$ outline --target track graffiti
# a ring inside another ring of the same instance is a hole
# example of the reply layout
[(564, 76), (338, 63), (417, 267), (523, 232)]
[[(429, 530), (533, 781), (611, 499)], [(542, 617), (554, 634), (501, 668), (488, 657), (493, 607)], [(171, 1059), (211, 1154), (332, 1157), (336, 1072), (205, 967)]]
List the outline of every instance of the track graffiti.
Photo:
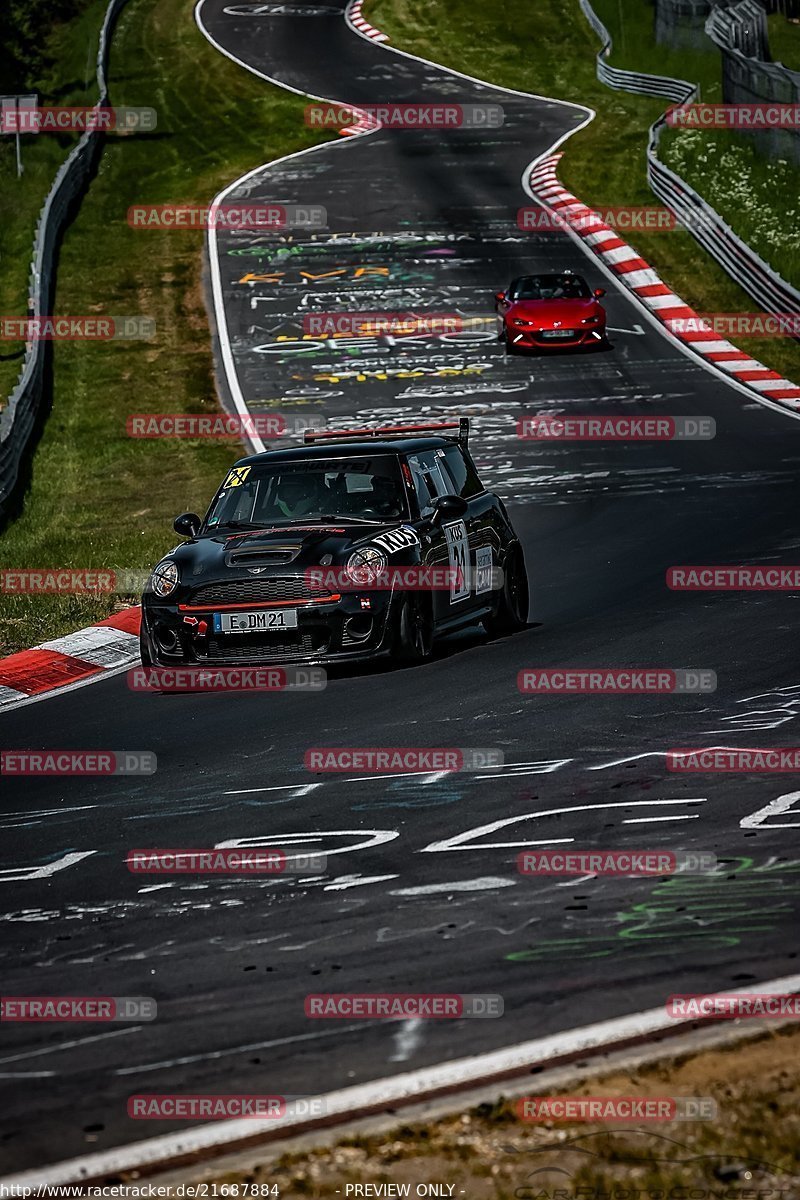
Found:
[(613, 927), (585, 936), (539, 940), (535, 947), (506, 954), (507, 961), (526, 963), (578, 955), (582, 958), (605, 958), (633, 952), (650, 957), (663, 957), (663, 942), (679, 946), (686, 938), (707, 948), (734, 948), (751, 936), (772, 931), (797, 908), (797, 886), (800, 875), (800, 861), (781, 862), (773, 859), (758, 867), (752, 858), (743, 857), (723, 862), (716, 871), (696, 876), (675, 876), (657, 883), (648, 900), (611, 915), (607, 923)]
[(238, 280), (238, 284), (265, 283), (273, 283), (283, 285), (308, 286), (321, 280), (328, 281), (339, 278), (355, 281), (359, 279), (390, 278), (400, 278), (388, 265), (365, 266), (355, 266), (347, 265), (334, 267), (330, 270), (317, 273), (302, 269), (297, 271), (296, 276), (283, 271), (278, 271), (259, 273), (248, 272)]
[(413, 335), (395, 338), (390, 342), (384, 337), (362, 336), (346, 336), (320, 340), (309, 337), (294, 338), (281, 335), (273, 342), (252, 347), (252, 352), (265, 355), (311, 355), (329, 352), (333, 349), (354, 355), (382, 352), (402, 353), (407, 350), (424, 349), (434, 351), (444, 345), (458, 347), (478, 345), (498, 340), (493, 332), (486, 330), (477, 330), (460, 333)]
[(362, 367), (350, 370), (332, 370), (309, 376), (292, 375), (293, 379), (301, 380), (306, 379), (316, 382), (336, 384), (342, 382), (387, 382), (398, 380), (420, 378), (427, 376), (441, 378), (467, 376), (479, 376), (494, 369), (494, 363), (485, 362), (466, 366), (447, 366), (380, 368), (369, 369)]

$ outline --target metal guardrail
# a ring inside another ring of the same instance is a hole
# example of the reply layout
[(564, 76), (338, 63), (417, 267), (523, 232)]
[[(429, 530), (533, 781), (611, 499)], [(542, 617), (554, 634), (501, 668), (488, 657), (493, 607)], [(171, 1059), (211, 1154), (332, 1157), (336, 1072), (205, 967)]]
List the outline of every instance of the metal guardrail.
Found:
[(687, 81), (670, 77), (639, 73), (611, 67), (606, 61), (610, 55), (613, 45), (610, 33), (592, 8), (588, 0), (580, 0), (581, 10), (603, 44), (596, 57), (596, 73), (599, 80), (612, 89), (659, 97), (665, 96), (677, 103), (683, 103), (696, 98), (699, 94), (699, 87)]
[[(666, 112), (650, 126), (647, 150), (647, 177), (652, 191), (685, 225), (699, 243), (748, 294), (767, 312), (780, 313), (800, 311), (800, 292), (782, 278), (750, 247), (738, 237), (718, 213), (678, 175), (660, 160), (657, 153), (660, 136), (666, 124)], [(597, 78), (611, 88), (647, 95), (664, 95), (680, 104), (690, 103), (699, 97), (699, 87), (686, 81), (610, 68), (606, 61), (612, 49), (611, 35), (591, 8), (589, 0), (580, 0), (581, 9), (603, 44), (597, 55)]]
[[(74, 201), (86, 190), (102, 150), (102, 133), (97, 130), (86, 131), (59, 169), (40, 213), (34, 239), (30, 276), (28, 316), (34, 318), (50, 315), (55, 291), (56, 253), (60, 237), (69, 217)], [(7, 514), (12, 496), (20, 479), (21, 467), (32, 440), (46, 413), (48, 374), (52, 353), (52, 344), (44, 341), (32, 341), (27, 344), (20, 377), (0, 415), (0, 518)], [(109, 0), (100, 33), (97, 60), (98, 107), (108, 104), (107, 70), (111, 34), (117, 18), (127, 0)]]

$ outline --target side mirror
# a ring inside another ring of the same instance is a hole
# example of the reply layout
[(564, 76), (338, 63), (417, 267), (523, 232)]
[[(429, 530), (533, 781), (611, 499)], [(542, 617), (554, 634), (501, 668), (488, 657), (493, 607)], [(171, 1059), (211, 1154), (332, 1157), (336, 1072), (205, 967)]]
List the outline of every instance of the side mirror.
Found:
[(598, 299), (606, 294), (606, 290), (603, 288), (594, 289), (593, 295)]
[(468, 504), (464, 498), (456, 495), (437, 496), (433, 501), (434, 514), (432, 520), (435, 525), (444, 520), (455, 520), (463, 517), (468, 512)]
[(506, 297), (505, 292), (498, 292), (495, 296), (496, 301), (501, 302), (505, 301)]
[(175, 518), (173, 525), (175, 532), (184, 537), (193, 538), (197, 536), (202, 523), (200, 517), (193, 513), (184, 513)]

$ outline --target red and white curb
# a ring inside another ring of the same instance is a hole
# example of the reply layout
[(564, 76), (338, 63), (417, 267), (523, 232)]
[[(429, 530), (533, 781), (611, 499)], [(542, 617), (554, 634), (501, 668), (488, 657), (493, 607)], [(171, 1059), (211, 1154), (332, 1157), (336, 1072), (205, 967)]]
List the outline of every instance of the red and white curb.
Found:
[(85, 683), (96, 681), (97, 676), (133, 665), (139, 661), (139, 632), (141, 611), (138, 606), (126, 609), (87, 628), (12, 655), (0, 660), (0, 711), (41, 698), (51, 692), (71, 690)]
[[(535, 163), (528, 178), (530, 192), (538, 200), (564, 218), (570, 229), (634, 294), (666, 331), (713, 366), (765, 398), (793, 410), (800, 410), (800, 388), (712, 331), (703, 331), (701, 317), (663, 282), (649, 264), (591, 209), (563, 187), (555, 173), (561, 154), (553, 154)], [(688, 332), (672, 326), (672, 322), (690, 322)], [(569, 225), (570, 218), (577, 224)]]
[(366, 21), (362, 16), (363, 0), (354, 0), (351, 4), (347, 6), (346, 13), (346, 18), (359, 33), (377, 42), (384, 42), (388, 40), (388, 35), (380, 31)]
[(357, 118), (353, 125), (344, 127), (338, 131), (340, 136), (351, 137), (373, 132), (383, 127), (377, 118), (367, 111), (351, 106), (340, 106), (341, 108), (354, 114)]

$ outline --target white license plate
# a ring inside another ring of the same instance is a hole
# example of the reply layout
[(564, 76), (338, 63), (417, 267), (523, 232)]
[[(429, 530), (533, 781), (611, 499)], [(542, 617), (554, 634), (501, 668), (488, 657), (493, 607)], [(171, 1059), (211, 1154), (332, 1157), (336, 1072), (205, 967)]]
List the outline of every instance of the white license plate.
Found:
[(555, 339), (558, 338), (566, 338), (574, 336), (574, 331), (570, 329), (568, 330), (550, 330), (542, 332), (542, 337)]
[(298, 624), (297, 609), (282, 609), (275, 611), (257, 611), (226, 613), (215, 613), (213, 619), (214, 633), (239, 633), (288, 630), (296, 628)]

